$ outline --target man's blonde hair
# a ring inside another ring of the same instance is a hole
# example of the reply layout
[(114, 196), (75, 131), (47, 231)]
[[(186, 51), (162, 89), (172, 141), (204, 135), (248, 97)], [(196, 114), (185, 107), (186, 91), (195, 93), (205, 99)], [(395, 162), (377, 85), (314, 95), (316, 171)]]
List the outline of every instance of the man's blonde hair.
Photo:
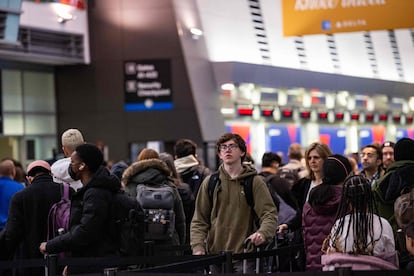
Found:
[(65, 149), (71, 153), (75, 151), (76, 147), (82, 144), (84, 144), (84, 139), (82, 133), (77, 129), (68, 129), (62, 134), (61, 139), (62, 145)]

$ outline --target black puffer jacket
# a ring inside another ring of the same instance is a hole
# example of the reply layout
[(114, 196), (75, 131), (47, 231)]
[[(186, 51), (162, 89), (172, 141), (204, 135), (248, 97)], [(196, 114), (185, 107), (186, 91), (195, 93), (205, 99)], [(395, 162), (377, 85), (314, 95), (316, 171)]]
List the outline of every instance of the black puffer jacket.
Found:
[(121, 180), (125, 186), (125, 189), (131, 196), (136, 197), (137, 193), (136, 188), (138, 184), (145, 184), (147, 185), (158, 184), (166, 182), (174, 188), (174, 201), (175, 223), (175, 227), (176, 235), (170, 243), (174, 245), (184, 244), (186, 239), (185, 226), (185, 215), (181, 198), (177, 189), (169, 175), (170, 175), (170, 171), (167, 165), (161, 159), (149, 159), (136, 162), (126, 169)]
[(101, 167), (90, 181), (80, 189), (72, 198), (70, 221), (70, 231), (47, 242), (46, 250), (48, 253), (71, 252), (73, 257), (95, 257), (115, 255), (118, 245), (115, 238), (117, 234), (110, 216), (110, 208), (114, 193), (118, 191), (121, 186), (119, 180), (116, 176), (110, 174), (106, 168)]

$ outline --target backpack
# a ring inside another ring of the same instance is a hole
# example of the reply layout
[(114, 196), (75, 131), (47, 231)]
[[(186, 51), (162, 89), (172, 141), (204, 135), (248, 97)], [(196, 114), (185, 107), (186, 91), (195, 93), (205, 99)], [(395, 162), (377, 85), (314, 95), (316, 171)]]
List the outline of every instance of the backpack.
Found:
[(411, 190), (413, 186), (414, 176), (414, 165), (404, 166), (399, 168), (392, 172), (389, 178), (387, 189), (384, 197), (386, 201), (393, 201), (402, 194), (407, 193)]
[[(270, 183), (270, 179), (271, 179), (275, 176), (272, 175), (265, 177), (259, 174), (263, 179), (265, 183), (268, 188), (273, 201), (278, 210), (278, 220), (279, 224), (290, 222), (292, 220), (296, 217), (297, 211), (292, 207), (288, 204), (285, 201), (276, 191)], [(245, 195), (246, 201), (253, 211), (254, 206), (253, 187), (253, 180), (255, 175), (251, 175), (245, 178), (244, 178), (241, 184), (244, 188)], [(216, 186), (221, 184), (218, 170), (210, 176), (208, 187), (208, 194), (211, 202), (213, 200), (213, 196), (214, 190)]]
[(167, 180), (159, 184), (137, 184), (137, 200), (143, 209), (144, 213), (145, 236), (145, 240), (170, 240), (173, 236), (175, 232), (175, 218), (174, 205), (175, 197), (174, 188)]
[(281, 178), (283, 178), (287, 180), (289, 183), (291, 188), (300, 178), (299, 173), (302, 169), (301, 168), (295, 169), (294, 169), (282, 167), (280, 168), (278, 168), (276, 175), (277, 175)]
[(189, 185), (194, 196), (195, 199), (202, 182), (207, 175), (209, 174), (209, 170), (205, 167), (198, 165), (196, 169), (191, 171), (187, 173), (182, 173), (181, 176), (183, 182), (188, 184)]
[[(244, 188), (245, 197), (248, 205), (253, 209), (254, 205), (253, 190), (253, 180), (255, 175), (251, 175), (241, 180), (241, 184)], [(215, 171), (210, 177), (208, 184), (208, 195), (211, 203), (213, 199), (213, 197), (214, 191), (216, 187), (221, 185), (221, 181), (219, 177), (219, 171)]]
[(61, 200), (53, 204), (50, 209), (48, 215), (48, 227), (47, 240), (53, 239), (53, 238), (66, 232), (69, 230), (69, 225), (71, 202), (69, 196), (70, 186), (66, 183), (62, 183), (61, 190)]
[(144, 255), (144, 214), (142, 209), (135, 198), (127, 195), (124, 190), (119, 190), (113, 197), (111, 208), (112, 215), (111, 216), (114, 223), (116, 238), (119, 244), (118, 252), (120, 256), (137, 256)]

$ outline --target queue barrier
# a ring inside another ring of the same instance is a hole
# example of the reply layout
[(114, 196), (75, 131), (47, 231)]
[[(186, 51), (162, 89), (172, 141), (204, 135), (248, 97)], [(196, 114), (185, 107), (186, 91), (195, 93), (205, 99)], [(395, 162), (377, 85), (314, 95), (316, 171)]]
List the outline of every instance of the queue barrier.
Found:
[[(288, 254), (295, 250), (299, 250), (303, 245), (291, 245), (285, 247), (264, 251), (234, 254), (231, 252), (222, 252), (221, 254), (213, 255), (196, 256), (192, 255), (174, 256), (143, 256), (123, 258), (119, 257), (77, 258), (59, 258), (58, 255), (46, 255), (44, 259), (0, 261), (0, 276), (6, 270), (17, 268), (21, 269), (26, 268), (34, 268), (45, 267), (45, 276), (52, 276), (58, 275), (59, 268), (66, 265), (90, 267), (88, 266), (105, 264), (104, 275), (129, 275), (145, 273), (146, 274), (159, 273), (180, 274), (184, 271), (188, 272), (188, 275), (199, 275), (204, 268), (214, 264), (222, 265), (224, 274), (231, 274), (232, 262), (236, 260), (253, 259)], [(315, 275), (332, 276), (361, 276), (371, 275), (374, 271), (352, 271), (346, 268), (342, 268), (335, 271), (323, 272), (293, 272), (294, 275), (315, 276)], [(413, 275), (408, 271), (375, 271), (375, 276), (398, 275)], [(176, 252), (178, 250), (188, 250), (188, 247), (178, 246), (168, 248)], [(292, 275), (292, 272), (279, 272), (278, 274)], [(98, 274), (88, 274), (92, 276)]]

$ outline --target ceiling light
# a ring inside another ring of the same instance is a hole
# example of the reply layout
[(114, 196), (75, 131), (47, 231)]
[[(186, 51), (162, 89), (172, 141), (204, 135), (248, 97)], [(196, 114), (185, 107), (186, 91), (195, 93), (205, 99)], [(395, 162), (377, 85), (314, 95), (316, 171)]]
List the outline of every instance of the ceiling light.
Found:
[(203, 31), (201, 29), (197, 28), (193, 28), (195, 27), (191, 28), (190, 27), (190, 32), (192, 36), (192, 37), (194, 40), (198, 40), (203, 34)]

